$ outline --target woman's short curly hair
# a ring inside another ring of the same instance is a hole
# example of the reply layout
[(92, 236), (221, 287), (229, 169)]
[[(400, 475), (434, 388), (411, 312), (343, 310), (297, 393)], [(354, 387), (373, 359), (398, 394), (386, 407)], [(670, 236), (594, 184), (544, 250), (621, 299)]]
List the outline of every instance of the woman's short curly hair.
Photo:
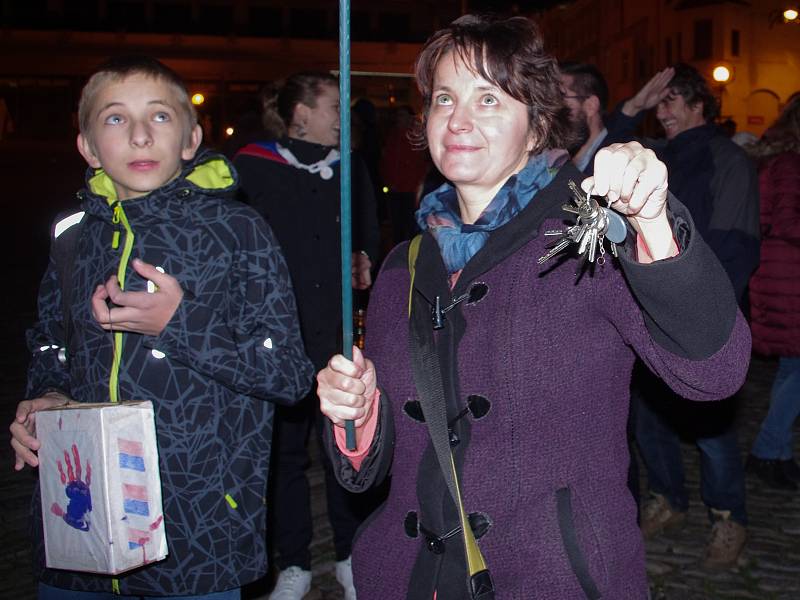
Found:
[(426, 42), (415, 63), (415, 74), (418, 87), (423, 98), (423, 113), (414, 137), (420, 145), (426, 145), (425, 128), (428, 114), (431, 106), (435, 72), (439, 62), (446, 54), (453, 53), (482, 77), (528, 107), (529, 127), (535, 141), (531, 154), (538, 153), (547, 148), (560, 148), (568, 146), (571, 134), (569, 112), (565, 105), (560, 84), (560, 75), (556, 60), (544, 51), (542, 37), (535, 23), (524, 17), (501, 19), (493, 16), (465, 15), (454, 21), (447, 27), (438, 31)]

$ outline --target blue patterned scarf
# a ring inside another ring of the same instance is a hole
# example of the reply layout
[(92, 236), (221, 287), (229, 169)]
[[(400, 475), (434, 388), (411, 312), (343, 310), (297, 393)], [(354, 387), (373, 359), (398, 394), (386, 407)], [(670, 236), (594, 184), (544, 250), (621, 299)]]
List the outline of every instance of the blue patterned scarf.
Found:
[(417, 221), (422, 231), (429, 230), (438, 242), (443, 260), (449, 274), (459, 272), (476, 253), (483, 247), (491, 232), (505, 224), (528, 205), (538, 191), (550, 183), (559, 169), (569, 158), (565, 150), (550, 150), (532, 157), (520, 172), (510, 177), (473, 224), (464, 224), (461, 217), (455, 188), (448, 182), (424, 197), (416, 214)]

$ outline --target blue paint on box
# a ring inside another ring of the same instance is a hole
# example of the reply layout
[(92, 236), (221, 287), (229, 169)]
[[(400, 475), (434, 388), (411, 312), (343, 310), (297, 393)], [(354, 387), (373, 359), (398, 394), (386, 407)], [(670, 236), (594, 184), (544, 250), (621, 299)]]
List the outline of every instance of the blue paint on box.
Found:
[(145, 501), (131, 499), (123, 499), (123, 508), (126, 513), (139, 515), (144, 516), (149, 516), (149, 507), (147, 502)]
[(144, 459), (140, 456), (136, 456), (124, 453), (119, 453), (119, 466), (123, 469), (129, 469), (144, 472), (145, 470)]

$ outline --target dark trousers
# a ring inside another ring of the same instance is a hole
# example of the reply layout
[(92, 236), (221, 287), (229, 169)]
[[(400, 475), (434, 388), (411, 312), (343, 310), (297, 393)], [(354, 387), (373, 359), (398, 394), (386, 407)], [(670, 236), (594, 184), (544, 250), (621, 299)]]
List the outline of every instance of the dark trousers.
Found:
[(689, 499), (685, 484), (680, 438), (692, 439), (701, 453), (701, 498), (708, 508), (730, 512), (732, 519), (743, 525), (748, 524), (745, 502), (745, 477), (737, 440), (735, 425), (736, 402), (734, 398), (716, 402), (694, 402), (681, 398), (672, 392), (664, 383), (648, 373), (645, 377), (638, 378), (638, 404), (636, 408), (636, 439), (647, 471), (649, 490), (665, 497), (673, 508), (683, 511), (688, 509)]
[(317, 446), (320, 450), (318, 459), (323, 461), (328, 517), (332, 526), (336, 560), (344, 560), (350, 555), (353, 536), (362, 521), (377, 504), (373, 494), (353, 494), (346, 491), (336, 481), (329, 458), (323, 449), (322, 428), (331, 425), (319, 410), (319, 402), (315, 390), (295, 407), (277, 407), (275, 419), (271, 471), (271, 493), (268, 505), (271, 516), (269, 529), (276, 564), (281, 570), (294, 565), (310, 571), (311, 559), (312, 523), (310, 489), (306, 471), (311, 463), (307, 445), (312, 429), (317, 437)]

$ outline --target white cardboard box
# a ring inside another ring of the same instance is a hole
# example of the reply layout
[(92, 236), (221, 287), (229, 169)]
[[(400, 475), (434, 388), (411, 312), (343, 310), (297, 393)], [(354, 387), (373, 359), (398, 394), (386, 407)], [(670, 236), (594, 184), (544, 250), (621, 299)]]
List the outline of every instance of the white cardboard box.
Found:
[(37, 437), (42, 444), (38, 453), (47, 567), (52, 568), (108, 574), (117, 574), (165, 558), (168, 552), (164, 524), (153, 407), (151, 402), (126, 402), (113, 404), (76, 404), (38, 412), (36, 416)]

